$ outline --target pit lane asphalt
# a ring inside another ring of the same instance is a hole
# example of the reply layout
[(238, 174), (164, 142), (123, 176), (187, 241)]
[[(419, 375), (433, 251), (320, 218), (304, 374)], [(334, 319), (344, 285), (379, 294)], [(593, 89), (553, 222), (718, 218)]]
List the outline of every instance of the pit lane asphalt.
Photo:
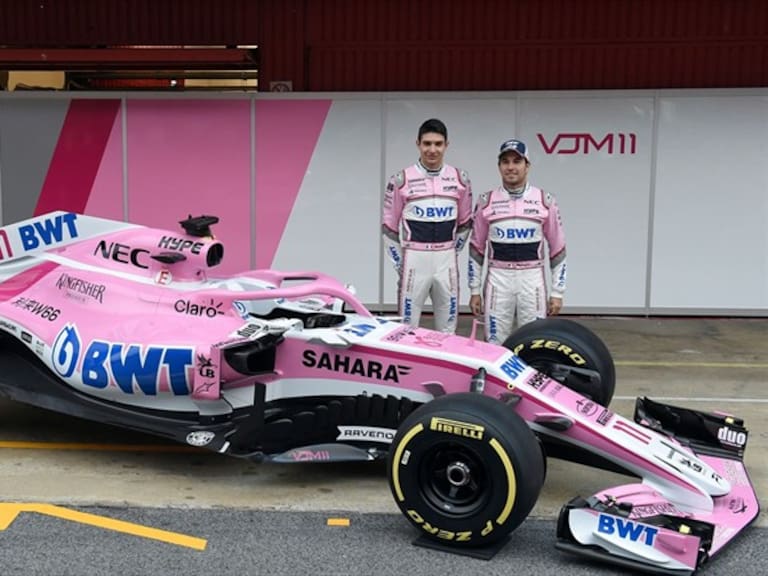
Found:
[[(86, 527), (71, 527), (43, 516), (28, 515), (15, 521), (12, 529), (0, 534), (0, 569), (5, 576), (155, 575), (172, 576), (253, 575), (294, 576), (298, 574), (327, 575), (417, 575), (421, 576), (470, 575), (496, 576), (525, 575), (550, 576), (613, 576), (630, 572), (565, 554), (554, 549), (554, 521), (529, 519), (513, 533), (507, 545), (490, 561), (481, 560), (413, 546), (411, 542), (415, 534), (400, 516), (389, 514), (351, 514), (349, 527), (327, 527), (327, 514), (232, 510), (193, 510), (130, 508), (88, 508), (89, 512), (128, 520), (137, 523), (193, 532), (209, 540), (206, 550), (199, 551)], [(724, 575), (754, 576), (764, 575), (768, 552), (768, 530), (755, 528), (748, 531), (698, 573), (705, 576)]]
[[(20, 512), (0, 534), (0, 574), (123, 574), (270, 573), (384, 574), (391, 573), (509, 573), (510, 567), (538, 574), (567, 570), (574, 574), (610, 574), (618, 572), (564, 556), (554, 550), (554, 519), (562, 504), (576, 494), (589, 495), (606, 486), (627, 482), (627, 478), (551, 459), (547, 480), (531, 517), (513, 536), (512, 542), (490, 563), (421, 549), (409, 545), (415, 534), (397, 511), (386, 484), (384, 467), (378, 464), (318, 465), (253, 464), (218, 455), (164, 444), (149, 438), (4, 401), (0, 403), (0, 528), (14, 503), (44, 503), (208, 540), (203, 552), (35, 512)], [(745, 460), (764, 509), (768, 492), (768, 465), (765, 458), (768, 433), (766, 421), (768, 356), (764, 351), (768, 321), (751, 319), (684, 319), (576, 318), (599, 334), (611, 350), (617, 365), (618, 380), (613, 410), (630, 417), (635, 396), (642, 395), (690, 407), (731, 412), (745, 419), (751, 435)], [(709, 574), (763, 574), (766, 563), (766, 515), (762, 513), (753, 527), (702, 573)], [(326, 526), (327, 518), (350, 518), (349, 527)]]

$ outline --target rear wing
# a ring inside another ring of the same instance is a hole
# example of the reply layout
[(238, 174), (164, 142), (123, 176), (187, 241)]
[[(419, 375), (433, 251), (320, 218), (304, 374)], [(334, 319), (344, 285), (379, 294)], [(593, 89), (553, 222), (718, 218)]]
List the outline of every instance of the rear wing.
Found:
[(0, 266), (5, 263), (34, 255), (90, 238), (126, 229), (140, 227), (138, 225), (62, 211), (56, 211), (4, 226), (0, 230)]

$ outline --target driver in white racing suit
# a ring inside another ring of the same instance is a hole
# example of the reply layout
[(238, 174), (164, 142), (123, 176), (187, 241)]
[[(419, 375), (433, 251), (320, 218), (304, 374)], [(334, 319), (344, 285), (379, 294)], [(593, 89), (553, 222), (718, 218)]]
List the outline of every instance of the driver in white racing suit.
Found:
[(435, 330), (455, 334), (458, 316), (459, 290), (457, 255), (466, 242), (472, 226), (472, 191), (467, 173), (442, 162), (448, 143), (446, 126), (438, 119), (429, 119), (419, 129), (417, 143), (420, 153), (419, 162), (397, 173), (389, 180), (385, 194), (382, 219), (382, 229), (386, 250), (399, 275), (398, 292), (398, 308), (404, 322), (418, 327), (425, 300), (430, 296), (433, 305)]
[[(480, 196), (474, 211), (468, 277), (471, 292), (470, 307), (475, 316), (485, 313), (486, 340), (502, 345), (512, 332), (516, 313), (519, 326), (545, 316), (559, 314), (566, 285), (566, 244), (558, 206), (555, 197), (529, 184), (527, 180), (530, 159), (526, 145), (521, 141), (513, 139), (504, 142), (500, 148), (498, 163), (503, 185)], [(543, 241), (548, 244), (551, 273), (551, 286), (548, 300), (545, 279)], [(487, 267), (483, 292), (481, 297), (481, 279), (484, 263)]]

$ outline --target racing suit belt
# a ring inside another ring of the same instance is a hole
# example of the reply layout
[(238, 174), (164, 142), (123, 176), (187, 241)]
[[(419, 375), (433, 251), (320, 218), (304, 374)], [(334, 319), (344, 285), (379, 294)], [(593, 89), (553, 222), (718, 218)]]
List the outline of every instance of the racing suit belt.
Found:
[(401, 246), (406, 249), (425, 251), (438, 251), (451, 249), (455, 249), (455, 240), (443, 242), (431, 242), (427, 243), (407, 241), (402, 242)]
[(411, 241), (425, 243), (435, 243), (451, 241), (455, 240), (456, 224), (456, 219), (436, 222), (429, 222), (413, 220), (405, 220), (406, 227), (409, 231), (407, 238)]
[(544, 264), (544, 260), (518, 261), (495, 260), (493, 259), (488, 261), (488, 266), (492, 268), (513, 269), (517, 270), (543, 268)]

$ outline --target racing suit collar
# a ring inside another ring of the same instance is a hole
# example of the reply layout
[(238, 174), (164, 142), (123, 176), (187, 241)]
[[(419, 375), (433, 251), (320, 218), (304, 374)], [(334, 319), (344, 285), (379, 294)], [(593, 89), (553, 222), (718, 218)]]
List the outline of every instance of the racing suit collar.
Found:
[(417, 162), (417, 166), (421, 172), (429, 176), (437, 176), (441, 174), (444, 166), (444, 164), (440, 166), (437, 170), (433, 170), (428, 168), (422, 164), (420, 158)]
[(502, 185), (501, 189), (506, 192), (509, 196), (517, 198), (521, 197), (528, 189), (529, 189), (530, 185), (527, 181), (523, 186), (515, 189), (508, 189)]

